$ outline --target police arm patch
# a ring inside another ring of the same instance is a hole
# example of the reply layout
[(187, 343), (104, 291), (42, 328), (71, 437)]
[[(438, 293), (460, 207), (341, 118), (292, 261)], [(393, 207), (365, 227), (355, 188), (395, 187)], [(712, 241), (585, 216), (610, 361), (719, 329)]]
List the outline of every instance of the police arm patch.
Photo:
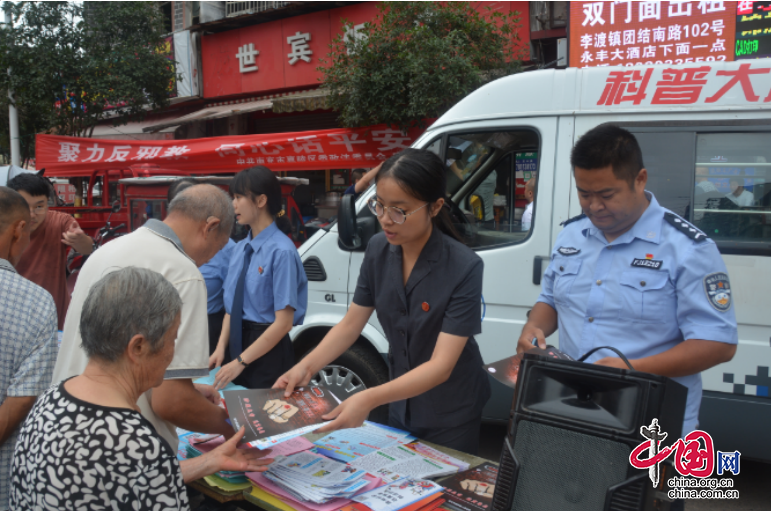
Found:
[(685, 220), (670, 212), (666, 212), (664, 217), (667, 222), (691, 239), (697, 242), (701, 242), (708, 239), (707, 235), (703, 232)]
[(729, 310), (732, 302), (730, 285), (728, 275), (724, 272), (717, 272), (706, 275), (703, 280), (704, 288), (708, 300), (715, 309), (721, 312), (725, 312)]

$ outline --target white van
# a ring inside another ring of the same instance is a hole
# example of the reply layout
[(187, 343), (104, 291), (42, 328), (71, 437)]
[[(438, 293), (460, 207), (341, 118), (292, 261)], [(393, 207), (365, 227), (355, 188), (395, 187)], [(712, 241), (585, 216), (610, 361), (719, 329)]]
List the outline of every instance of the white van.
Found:
[[(434, 151), (448, 164), (448, 193), (464, 219), (461, 227), (485, 265), (483, 296), (481, 300), (482, 334), (476, 337), (486, 364), (512, 355), (527, 315), (541, 291), (540, 280), (561, 227), (560, 223), (581, 213), (569, 161), (570, 151), (577, 139), (591, 128), (608, 122), (623, 126), (637, 136), (649, 174), (648, 188), (661, 204), (694, 223), (716, 241), (731, 275), (740, 340), (735, 359), (703, 373), (704, 394), (700, 417), (701, 427), (712, 434), (718, 450), (739, 450), (745, 457), (771, 461), (771, 443), (766, 432), (771, 422), (770, 376), (771, 356), (771, 67), (769, 59), (727, 63), (710, 61), (690, 64), (534, 71), (503, 78), (485, 86), (466, 97), (433, 124), (413, 146)], [(317, 233), (299, 249), (309, 280), (309, 305), (304, 324), (290, 332), (300, 356), (308, 351), (343, 317), (353, 296), (367, 240), (380, 229), (365, 203), (375, 193), (372, 186), (355, 202), (343, 202), (337, 224)], [(356, 345), (318, 376), (351, 392), (386, 381), (388, 344), (374, 314)], [(485, 410), (485, 419), (508, 420), (513, 392), (494, 381), (494, 393)], [(537, 168), (537, 187), (530, 229), (522, 229), (523, 177)], [(558, 332), (547, 341), (558, 346)]]

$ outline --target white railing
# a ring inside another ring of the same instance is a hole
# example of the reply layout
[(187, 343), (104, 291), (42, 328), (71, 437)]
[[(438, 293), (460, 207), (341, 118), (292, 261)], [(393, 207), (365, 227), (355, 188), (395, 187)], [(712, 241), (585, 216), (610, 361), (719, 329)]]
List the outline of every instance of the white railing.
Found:
[(246, 14), (252, 14), (269, 10), (280, 8), (288, 4), (290, 2), (270, 1), (244, 1), (240, 2), (234, 1), (226, 1), (226, 16), (229, 17), (238, 16)]

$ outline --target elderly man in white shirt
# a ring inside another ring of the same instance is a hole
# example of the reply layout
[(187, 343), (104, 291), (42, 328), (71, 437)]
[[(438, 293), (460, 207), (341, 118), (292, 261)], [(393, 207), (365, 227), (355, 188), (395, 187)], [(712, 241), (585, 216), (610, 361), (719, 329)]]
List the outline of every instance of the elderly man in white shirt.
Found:
[(178, 442), (176, 427), (198, 432), (223, 434), (229, 437), (235, 433), (227, 421), (227, 413), (217, 405), (220, 397), (212, 387), (194, 385), (191, 379), (208, 375), (209, 358), (206, 285), (198, 267), (206, 263), (227, 243), (235, 217), (231, 199), (226, 193), (213, 185), (202, 184), (190, 187), (176, 196), (169, 206), (168, 215), (163, 222), (151, 218), (141, 228), (102, 247), (90, 257), (80, 272), (65, 322), (61, 347), (54, 371), (53, 383), (82, 373), (88, 359), (81, 346), (80, 319), (83, 305), (91, 287), (108, 272), (131, 266), (155, 270), (173, 284), (183, 301), (181, 316), (174, 356), (161, 385), (144, 393), (138, 401), (140, 411), (176, 452)]

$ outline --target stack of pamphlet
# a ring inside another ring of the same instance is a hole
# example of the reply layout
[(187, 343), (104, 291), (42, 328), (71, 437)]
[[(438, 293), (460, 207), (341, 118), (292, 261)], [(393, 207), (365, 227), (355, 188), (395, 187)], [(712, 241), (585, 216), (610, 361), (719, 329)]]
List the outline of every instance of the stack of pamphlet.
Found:
[(453, 465), (424, 456), (404, 445), (397, 444), (387, 448), (375, 451), (354, 460), (350, 463), (351, 466), (368, 472), (388, 482), (407, 477), (418, 479), (433, 478), (445, 476), (458, 472), (458, 467)]
[(257, 448), (267, 448), (289, 439), (297, 437), (321, 427), (324, 422), (321, 417), (334, 409), (339, 401), (327, 388), (311, 386), (301, 390), (297, 390), (288, 398), (284, 398), (284, 389), (248, 389), (228, 391), (223, 392), (227, 410), (232, 424), (235, 430), (245, 427), (244, 441)]
[(355, 496), (351, 505), (341, 508), (341, 511), (427, 511), (434, 509), (444, 503), (442, 496), (442, 487), (430, 481), (409, 478), (405, 478), (395, 482)]
[(416, 438), (405, 431), (371, 422), (365, 421), (362, 427), (338, 430), (314, 442), (317, 447), (315, 452), (336, 460), (347, 463), (378, 450), (398, 444), (404, 444), (412, 441)]
[(301, 452), (275, 460), (263, 475), (271, 482), (300, 502), (310, 502), (318, 504), (322, 504), (335, 499), (348, 499), (368, 485), (369, 481), (364, 478), (366, 471), (357, 469), (345, 464), (311, 452)]

